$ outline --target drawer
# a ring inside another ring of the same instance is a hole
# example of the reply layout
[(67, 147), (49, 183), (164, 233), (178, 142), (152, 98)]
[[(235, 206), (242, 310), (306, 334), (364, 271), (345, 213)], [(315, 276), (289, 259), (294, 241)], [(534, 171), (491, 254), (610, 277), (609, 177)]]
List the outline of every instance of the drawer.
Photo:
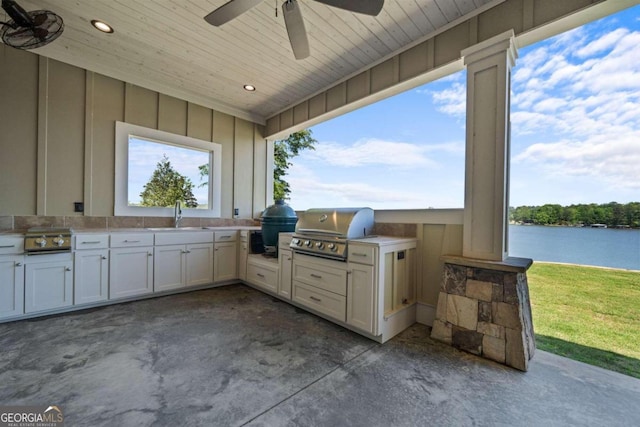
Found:
[(112, 233), (110, 236), (110, 248), (130, 247), (153, 246), (154, 242), (154, 233)]
[(240, 241), (245, 242), (249, 241), (248, 240), (248, 236), (249, 232), (248, 230), (241, 230), (239, 233), (240, 237)]
[(348, 247), (348, 258), (349, 262), (352, 262), (370, 265), (374, 265), (375, 253), (375, 247), (368, 245), (359, 245), (350, 243)]
[(277, 291), (278, 270), (277, 266), (272, 266), (260, 265), (249, 263), (247, 267), (247, 273), (246, 280), (250, 283), (263, 287), (273, 292)]
[(213, 232), (209, 231), (181, 232), (183, 231), (169, 231), (165, 232), (155, 233), (155, 245), (167, 245), (186, 244), (209, 243), (213, 243)]
[(237, 239), (237, 234), (238, 234), (237, 230), (230, 230), (228, 231), (215, 231), (215, 242), (223, 242), (236, 241)]
[[(316, 266), (313, 264), (296, 262), (294, 257), (293, 272), (293, 279), (306, 284), (331, 292), (344, 296), (346, 296), (347, 280), (347, 274), (346, 270), (322, 268), (324, 266)], [(334, 262), (342, 264), (338, 261)]]
[(343, 322), (346, 321), (346, 297), (322, 290), (305, 284), (300, 282), (293, 281), (292, 300), (309, 308)]
[(91, 234), (80, 234), (74, 235), (74, 247), (76, 250), (93, 249), (104, 249), (109, 247), (109, 234)]
[(20, 235), (7, 235), (3, 236), (0, 236), (0, 255), (7, 254), (22, 254), (24, 251), (24, 236)]

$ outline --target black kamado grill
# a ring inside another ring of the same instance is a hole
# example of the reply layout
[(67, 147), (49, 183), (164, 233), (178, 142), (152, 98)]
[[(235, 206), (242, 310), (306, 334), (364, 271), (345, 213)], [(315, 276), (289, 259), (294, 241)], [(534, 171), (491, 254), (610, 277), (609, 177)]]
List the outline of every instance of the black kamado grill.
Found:
[(276, 200), (274, 205), (269, 206), (263, 211), (261, 219), (262, 238), (266, 256), (277, 256), (278, 238), (278, 233), (283, 232), (291, 232), (295, 231), (296, 223), (298, 219), (294, 210), (282, 200)]

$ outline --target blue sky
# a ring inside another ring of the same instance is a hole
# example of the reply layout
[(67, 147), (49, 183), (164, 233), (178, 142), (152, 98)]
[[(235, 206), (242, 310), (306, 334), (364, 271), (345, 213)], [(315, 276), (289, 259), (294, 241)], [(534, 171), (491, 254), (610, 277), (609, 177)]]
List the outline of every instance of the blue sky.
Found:
[[(512, 152), (510, 205), (515, 206), (528, 205), (621, 202), (640, 201), (640, 5), (628, 10), (519, 50), (519, 57), (512, 71)], [(312, 127), (313, 137), (318, 140), (316, 150), (303, 152), (293, 163), (286, 178), (293, 189), (288, 204), (298, 210), (314, 207), (366, 206), (379, 209), (462, 208), (464, 200), (465, 72), (464, 71)]]

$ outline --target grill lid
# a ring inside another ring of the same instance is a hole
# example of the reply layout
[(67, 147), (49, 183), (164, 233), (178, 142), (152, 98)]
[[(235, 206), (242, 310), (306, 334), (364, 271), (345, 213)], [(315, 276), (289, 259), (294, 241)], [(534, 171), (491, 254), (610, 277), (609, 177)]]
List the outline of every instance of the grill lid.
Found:
[(374, 222), (374, 213), (372, 208), (319, 208), (309, 209), (300, 214), (295, 228), (296, 233), (330, 236), (345, 239), (354, 239), (364, 237), (372, 232)]

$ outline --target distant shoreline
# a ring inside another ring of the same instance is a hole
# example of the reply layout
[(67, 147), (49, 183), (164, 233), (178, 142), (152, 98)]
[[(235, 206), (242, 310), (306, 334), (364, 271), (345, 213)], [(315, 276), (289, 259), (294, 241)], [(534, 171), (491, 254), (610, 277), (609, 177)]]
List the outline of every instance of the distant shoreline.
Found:
[(574, 225), (568, 224), (537, 224), (531, 223), (513, 222), (509, 222), (509, 225), (520, 226), (527, 226), (550, 227), (558, 227), (577, 228), (598, 229), (625, 230), (640, 230), (640, 227), (622, 226), (609, 226), (605, 225), (600, 227), (600, 224), (593, 224), (589, 225), (579, 224)]
[(640, 270), (621, 268), (601, 266), (570, 263), (563, 262), (543, 261), (534, 261), (535, 264), (542, 264), (561, 265), (579, 267), (592, 268), (602, 270), (610, 270), (627, 272), (640, 274)]

